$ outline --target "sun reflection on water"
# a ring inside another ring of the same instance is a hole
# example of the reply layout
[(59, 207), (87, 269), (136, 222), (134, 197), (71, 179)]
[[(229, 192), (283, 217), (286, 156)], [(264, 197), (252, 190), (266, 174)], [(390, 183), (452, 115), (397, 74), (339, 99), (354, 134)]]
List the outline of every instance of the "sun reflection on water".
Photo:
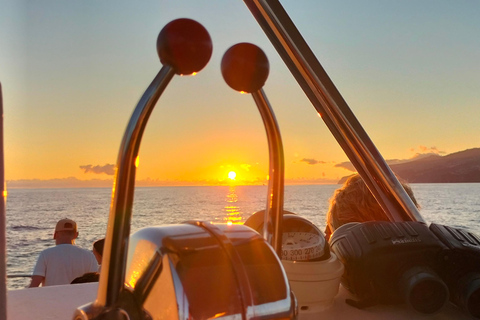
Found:
[(224, 207), (224, 211), (227, 215), (222, 219), (228, 224), (242, 224), (242, 213), (240, 210), (240, 208), (237, 203), (238, 201), (238, 196), (236, 192), (236, 186), (233, 185), (229, 187), (229, 190), (226, 196), (226, 204)]

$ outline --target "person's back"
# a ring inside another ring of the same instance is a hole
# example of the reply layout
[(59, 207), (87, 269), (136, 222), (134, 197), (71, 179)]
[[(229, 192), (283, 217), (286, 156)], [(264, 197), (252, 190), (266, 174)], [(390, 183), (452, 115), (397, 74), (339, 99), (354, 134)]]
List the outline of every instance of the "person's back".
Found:
[(86, 273), (98, 271), (98, 265), (95, 257), (92, 252), (75, 246), (75, 240), (78, 236), (77, 226), (74, 220), (66, 219), (62, 219), (57, 223), (54, 234), (56, 246), (51, 248), (46, 249), (40, 253), (39, 257), (33, 271), (32, 279), (29, 287), (37, 287), (41, 285), (46, 286), (55, 285), (70, 284), (72, 280)]
[(44, 286), (70, 284), (72, 280), (88, 272), (96, 272), (98, 269), (98, 265), (92, 252), (78, 247), (71, 244), (60, 244), (42, 251), (39, 257), (33, 273), (35, 275), (41, 275), (45, 277)]

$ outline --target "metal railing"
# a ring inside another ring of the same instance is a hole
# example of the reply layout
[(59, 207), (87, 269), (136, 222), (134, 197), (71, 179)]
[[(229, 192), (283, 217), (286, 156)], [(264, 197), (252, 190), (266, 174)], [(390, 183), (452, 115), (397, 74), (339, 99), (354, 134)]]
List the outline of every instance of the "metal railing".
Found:
[(374, 196), (391, 221), (402, 221), (407, 220), (424, 221), (418, 210), (373, 143), (339, 92), (278, 0), (244, 0), (244, 1), (311, 102)]

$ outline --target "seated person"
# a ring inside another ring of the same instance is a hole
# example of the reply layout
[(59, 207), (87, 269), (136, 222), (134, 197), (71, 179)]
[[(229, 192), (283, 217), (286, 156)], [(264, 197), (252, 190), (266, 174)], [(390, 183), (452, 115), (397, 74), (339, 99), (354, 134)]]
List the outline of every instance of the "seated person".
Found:
[[(388, 217), (378, 203), (364, 182), (359, 174), (355, 174), (347, 179), (343, 186), (335, 191), (333, 196), (330, 200), (330, 204), (326, 219), (326, 228), (325, 232), (327, 241), (331, 234), (340, 226), (350, 222), (385, 221), (389, 221)], [(415, 198), (412, 190), (407, 183), (399, 179), (400, 182), (411, 199), (417, 208), (420, 207)]]
[(71, 283), (72, 284), (83, 283), (94, 282), (98, 282), (99, 280), (99, 273), (100, 271), (102, 258), (105, 239), (106, 238), (103, 238), (98, 240), (93, 243), (93, 249), (92, 251), (98, 263), (99, 267), (99, 268), (98, 272), (92, 272), (86, 273), (81, 276), (74, 279)]
[(99, 273), (97, 272), (89, 272), (91, 273), (86, 273), (83, 275), (74, 279), (71, 283), (72, 284), (76, 284), (94, 282), (98, 282), (99, 280)]
[(93, 243), (93, 253), (99, 265), (101, 265), (103, 253), (105, 238), (103, 238), (98, 240)]

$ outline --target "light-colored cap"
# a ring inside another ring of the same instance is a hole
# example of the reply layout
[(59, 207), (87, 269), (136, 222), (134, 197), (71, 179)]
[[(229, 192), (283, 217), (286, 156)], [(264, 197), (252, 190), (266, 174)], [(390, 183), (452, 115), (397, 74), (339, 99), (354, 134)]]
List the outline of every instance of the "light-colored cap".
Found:
[(62, 231), (77, 231), (77, 226), (76, 222), (70, 219), (65, 218), (57, 222), (55, 229), (55, 232)]

